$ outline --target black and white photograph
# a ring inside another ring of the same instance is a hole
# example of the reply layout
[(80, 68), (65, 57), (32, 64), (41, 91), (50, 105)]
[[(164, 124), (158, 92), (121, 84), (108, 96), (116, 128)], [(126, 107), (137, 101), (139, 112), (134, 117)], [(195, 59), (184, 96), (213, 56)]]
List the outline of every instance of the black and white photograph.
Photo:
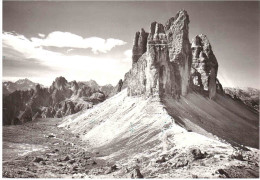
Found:
[(48, 178), (85, 179), (190, 179), (233, 178), (248, 179), (259, 178), (259, 104), (260, 82), (260, 1), (252, 1), (94, 1), (51, 0), (47, 1), (29, 0), (2, 0), (2, 95), (1, 112), (2, 116), (1, 141), (2, 163), (1, 178), (23, 178), (44, 179)]

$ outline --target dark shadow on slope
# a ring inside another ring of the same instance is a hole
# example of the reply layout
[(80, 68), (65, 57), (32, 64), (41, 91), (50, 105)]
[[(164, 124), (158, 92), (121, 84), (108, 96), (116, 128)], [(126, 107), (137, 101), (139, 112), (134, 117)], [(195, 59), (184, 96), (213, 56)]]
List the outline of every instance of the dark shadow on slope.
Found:
[[(164, 97), (162, 101), (165, 106), (167, 111), (174, 119), (178, 124), (187, 129), (202, 134), (202, 132), (197, 128), (192, 126), (192, 123), (197, 125), (208, 132), (221, 138), (227, 141), (233, 145), (237, 147), (244, 148), (243, 146), (248, 146), (256, 148), (259, 148), (259, 123), (258, 119), (259, 115), (256, 111), (251, 109), (247, 106), (241, 102), (237, 102), (226, 96), (218, 95), (214, 101), (204, 96), (197, 93), (190, 93), (187, 97), (183, 97), (179, 100), (175, 100), (169, 97)], [(184, 122), (192, 122), (188, 124)]]

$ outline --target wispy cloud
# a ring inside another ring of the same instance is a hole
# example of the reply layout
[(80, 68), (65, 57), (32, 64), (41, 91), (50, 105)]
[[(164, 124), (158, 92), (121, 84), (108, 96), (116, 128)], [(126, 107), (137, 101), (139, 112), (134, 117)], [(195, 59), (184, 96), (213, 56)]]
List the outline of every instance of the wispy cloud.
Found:
[[(36, 38), (28, 39), (24, 36), (13, 33), (4, 32), (2, 36), (3, 44), (3, 55), (6, 56), (5, 61), (14, 61), (12, 69), (13, 72), (15, 68), (19, 69), (16, 65), (15, 61), (23, 62), (27, 66), (32, 62), (34, 70), (37, 69), (37, 62), (39, 65), (39, 75), (38, 73), (39, 78), (47, 77), (53, 79), (57, 76), (62, 75), (68, 78), (68, 80), (87, 80), (87, 78), (91, 78), (96, 79), (99, 83), (103, 84), (110, 83), (115, 84), (118, 80), (124, 76), (124, 73), (128, 71), (131, 60), (129, 63), (123, 62), (122, 58), (119, 57), (115, 58), (107, 56), (105, 57), (95, 56), (87, 55), (89, 56), (81, 55), (69, 55), (44, 49), (42, 46), (46, 45), (50, 46), (56, 44), (56, 46), (61, 47), (65, 46), (66, 42), (69, 42), (69, 40), (65, 40), (60, 43), (56, 35), (56, 42), (54, 42), (54, 37), (47, 38), (51, 35), (49, 35), (46, 39), (42, 41)], [(106, 41), (101, 49), (97, 47), (98, 42), (96, 45), (92, 45), (92, 50), (101, 52), (101, 50), (105, 52), (114, 47), (117, 41)], [(79, 42), (83, 40), (76, 41), (77, 38), (70, 38), (70, 47), (80, 47), (76, 42)], [(49, 74), (45, 72), (47, 68), (43, 72), (42, 67), (48, 67)], [(128, 57), (127, 54), (122, 52), (122, 57)], [(31, 73), (27, 70), (24, 75)], [(9, 72), (7, 76), (12, 76)], [(83, 44), (81, 47), (87, 47), (87, 45), (83, 46)], [(6, 64), (8, 64), (4, 62), (4, 69)], [(7, 72), (8, 68), (4, 71)], [(84, 43), (86, 41), (83, 39)]]
[(111, 38), (107, 39), (103, 39), (98, 37), (94, 37), (84, 38), (78, 35), (70, 33), (71, 32), (64, 32), (56, 31), (51, 33), (44, 39), (35, 38), (31, 38), (31, 40), (35, 46), (52, 46), (57, 47), (78, 48), (82, 48), (86, 49), (90, 48), (95, 54), (99, 52), (106, 53), (116, 46), (121, 46), (126, 44), (127, 43), (123, 41), (118, 39)]
[(68, 53), (70, 52), (73, 51), (73, 49), (69, 49), (65, 52)]
[(125, 62), (132, 62), (132, 50), (130, 49), (125, 51), (124, 52), (125, 58), (122, 60)]
[(39, 33), (38, 35), (42, 38), (46, 37), (45, 36), (45, 34)]

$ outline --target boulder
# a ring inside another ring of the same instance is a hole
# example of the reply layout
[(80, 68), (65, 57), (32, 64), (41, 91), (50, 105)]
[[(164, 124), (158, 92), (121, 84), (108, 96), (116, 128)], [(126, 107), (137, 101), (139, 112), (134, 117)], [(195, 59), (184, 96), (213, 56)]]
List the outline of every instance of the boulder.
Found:
[(119, 169), (118, 168), (116, 165), (114, 165), (110, 167), (105, 173), (106, 174), (112, 173), (113, 172)]
[(191, 149), (191, 153), (193, 156), (194, 160), (200, 159), (204, 159), (205, 158), (207, 154), (205, 153), (203, 153), (199, 150), (201, 149), (194, 148), (196, 149)]
[(143, 176), (138, 168), (134, 169), (134, 170), (132, 174), (131, 173), (131, 178), (135, 178), (133, 179), (140, 178), (144, 178), (144, 176)]
[(74, 159), (72, 159), (67, 162), (70, 164), (72, 164), (76, 162), (76, 160)]
[(163, 158), (156, 160), (156, 163), (162, 163), (166, 162), (166, 161), (165, 157), (161, 157)]
[(69, 161), (71, 159), (69, 158), (71, 157), (67, 156), (62, 160), (65, 161)]
[(33, 161), (34, 162), (38, 163), (42, 161), (44, 161), (44, 159), (40, 157), (35, 157)]

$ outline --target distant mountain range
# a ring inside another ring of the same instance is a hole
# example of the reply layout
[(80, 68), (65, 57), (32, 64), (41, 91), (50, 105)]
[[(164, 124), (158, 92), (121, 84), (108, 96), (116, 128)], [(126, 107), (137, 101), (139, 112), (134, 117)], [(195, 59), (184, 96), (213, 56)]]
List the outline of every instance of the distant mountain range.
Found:
[(24, 79), (13, 82), (3, 82), (3, 125), (20, 124), (27, 121), (30, 121), (38, 117), (43, 118), (49, 118), (56, 117), (58, 118), (76, 113), (84, 109), (93, 107), (93, 105), (97, 104), (103, 101), (114, 94), (116, 94), (119, 89), (117, 85), (115, 88), (111, 85), (99, 86), (96, 81), (92, 80), (84, 82), (79, 82), (73, 81), (69, 82), (63, 77), (57, 77), (49, 88), (44, 87), (41, 85), (33, 82), (28, 79)]
[(230, 95), (234, 100), (241, 101), (245, 104), (253, 108), (258, 111), (259, 111), (259, 98), (260, 90), (253, 88), (248, 87), (242, 88), (233, 88), (225, 87), (224, 90), (225, 94)]
[[(36, 89), (35, 88), (38, 83), (35, 83), (30, 80), (26, 78), (25, 79), (21, 79), (16, 81), (17, 82), (13, 82), (9, 81), (3, 82), (3, 94), (6, 95), (7, 95), (17, 90), (21, 90), (24, 91), (32, 89)], [(41, 88), (42, 87), (44, 86), (40, 84)]]

